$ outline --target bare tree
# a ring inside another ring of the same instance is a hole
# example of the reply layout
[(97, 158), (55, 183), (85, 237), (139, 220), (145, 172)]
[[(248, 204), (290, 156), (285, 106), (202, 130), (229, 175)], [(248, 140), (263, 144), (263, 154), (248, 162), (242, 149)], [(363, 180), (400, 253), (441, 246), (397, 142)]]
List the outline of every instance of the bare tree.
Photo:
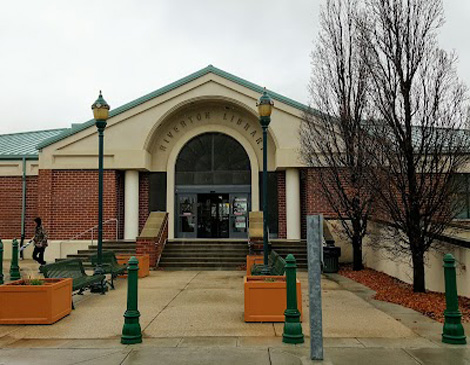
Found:
[(321, 191), (340, 220), (347, 235), (351, 239), (353, 247), (353, 270), (363, 269), (362, 256), (362, 241), (367, 229), (367, 225), (371, 212), (372, 196), (366, 182), (366, 177), (369, 161), (364, 150), (364, 125), (362, 121), (368, 105), (367, 93), (368, 81), (368, 71), (365, 61), (365, 53), (357, 35), (356, 18), (359, 7), (358, 0), (328, 0), (320, 15), (321, 27), (318, 41), (312, 53), (312, 73), (310, 88), (312, 106), (322, 112), (318, 112), (312, 108), (306, 113), (300, 130), (301, 154), (305, 162), (315, 169)]
[(370, 156), (374, 161), (375, 173), (369, 176), (370, 188), (375, 191), (383, 218), (389, 221), (398, 231), (395, 250), (410, 255), (413, 268), (413, 287), (415, 292), (425, 292), (425, 255), (436, 238), (440, 235), (457, 213), (455, 195), (459, 187), (454, 177), (468, 161), (466, 132), (460, 129), (466, 121), (466, 89), (457, 77), (455, 66), (455, 56), (440, 49), (437, 42), (437, 32), (444, 22), (442, 0), (366, 0), (366, 10), (361, 18), (360, 25), (362, 42), (368, 53), (366, 59), (371, 82), (368, 96), (373, 104), (375, 122), (367, 125), (375, 143), (368, 142)]
[(470, 105), (468, 105), (467, 108), (466, 121), (464, 126), (466, 129), (470, 129)]

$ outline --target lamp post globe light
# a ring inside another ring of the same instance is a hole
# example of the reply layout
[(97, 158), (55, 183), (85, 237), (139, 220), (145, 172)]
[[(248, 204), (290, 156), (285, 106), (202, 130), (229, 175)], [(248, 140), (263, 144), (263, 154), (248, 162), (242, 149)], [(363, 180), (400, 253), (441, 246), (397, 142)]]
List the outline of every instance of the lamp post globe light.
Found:
[(264, 258), (263, 263), (262, 275), (269, 275), (270, 271), (268, 259), (269, 250), (268, 243), (268, 234), (267, 219), (268, 211), (267, 198), (268, 194), (267, 173), (267, 130), (271, 120), (271, 115), (274, 103), (264, 88), (263, 94), (257, 103), (259, 118), (263, 133), (263, 254)]
[(104, 130), (106, 126), (110, 107), (104, 99), (100, 90), (98, 99), (92, 104), (91, 108), (93, 111), (96, 126), (98, 131), (99, 145), (99, 156), (98, 179), (98, 236), (97, 259), (97, 263), (94, 269), (94, 275), (101, 275), (104, 271), (102, 265), (102, 247), (103, 225), (103, 162), (104, 140)]

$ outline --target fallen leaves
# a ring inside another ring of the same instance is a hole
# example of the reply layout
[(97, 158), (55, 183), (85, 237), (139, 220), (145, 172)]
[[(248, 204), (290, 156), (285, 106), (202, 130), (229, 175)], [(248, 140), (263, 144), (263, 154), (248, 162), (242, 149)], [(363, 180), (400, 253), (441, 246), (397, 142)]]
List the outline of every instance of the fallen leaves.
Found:
[[(376, 292), (374, 299), (400, 305), (404, 307), (410, 308), (442, 323), (444, 320), (444, 311), (446, 306), (444, 294), (435, 292), (417, 293), (413, 292), (412, 285), (403, 282), (384, 273), (367, 268), (361, 271), (353, 271), (351, 266), (342, 266), (338, 274), (351, 279), (368, 287)], [(465, 297), (459, 297), (459, 307), (462, 314), (462, 322), (470, 322), (470, 299)]]

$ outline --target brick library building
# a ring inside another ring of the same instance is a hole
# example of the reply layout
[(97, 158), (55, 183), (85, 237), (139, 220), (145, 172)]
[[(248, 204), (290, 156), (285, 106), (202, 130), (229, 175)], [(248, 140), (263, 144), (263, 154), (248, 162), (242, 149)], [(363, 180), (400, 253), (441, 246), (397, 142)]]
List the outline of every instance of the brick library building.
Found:
[[(263, 92), (263, 88), (210, 65), (184, 78), (110, 111), (104, 134), (104, 159), (103, 222), (105, 246), (113, 247), (134, 248), (139, 237), (149, 238), (144, 228), (153, 212), (162, 212), (155, 219), (165, 219), (167, 244), (186, 244), (197, 250), (217, 244), (246, 246), (249, 224), (249, 213), (262, 210), (263, 137), (256, 104)], [(40, 217), (49, 237), (46, 261), (89, 252), (96, 243), (98, 214), (98, 134), (94, 119), (62, 129), (46, 130), (0, 135), (0, 237), (6, 245), (6, 258), (10, 240), (24, 236), (26, 243), (34, 234), (34, 217)], [(274, 242), (302, 244), (305, 234), (305, 215), (321, 213), (331, 217), (332, 213), (319, 189), (315, 189), (315, 171), (306, 167), (300, 159), (299, 128), (306, 106), (274, 92), (268, 91), (275, 104), (268, 130), (267, 148), (269, 237)], [(162, 258), (161, 266), (184, 265), (184, 258)], [(153, 266), (160, 260), (158, 254), (152, 256)], [(32, 249), (25, 249), (26, 258)], [(188, 261), (195, 265), (194, 258)]]

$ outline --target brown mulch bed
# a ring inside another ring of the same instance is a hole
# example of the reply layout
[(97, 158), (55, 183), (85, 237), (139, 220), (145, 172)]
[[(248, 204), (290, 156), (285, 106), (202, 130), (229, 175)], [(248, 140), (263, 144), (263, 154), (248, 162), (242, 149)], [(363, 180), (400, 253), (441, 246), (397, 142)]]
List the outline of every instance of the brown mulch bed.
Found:
[[(350, 266), (342, 266), (338, 274), (351, 279), (368, 287), (377, 292), (373, 298), (377, 300), (398, 304), (405, 307), (410, 308), (442, 323), (444, 321), (445, 295), (442, 293), (433, 292), (429, 291), (425, 293), (414, 293), (411, 285), (403, 282), (386, 274), (367, 268), (361, 271), (353, 271)], [(462, 322), (470, 323), (470, 299), (465, 297), (459, 297), (459, 306), (462, 313)]]

